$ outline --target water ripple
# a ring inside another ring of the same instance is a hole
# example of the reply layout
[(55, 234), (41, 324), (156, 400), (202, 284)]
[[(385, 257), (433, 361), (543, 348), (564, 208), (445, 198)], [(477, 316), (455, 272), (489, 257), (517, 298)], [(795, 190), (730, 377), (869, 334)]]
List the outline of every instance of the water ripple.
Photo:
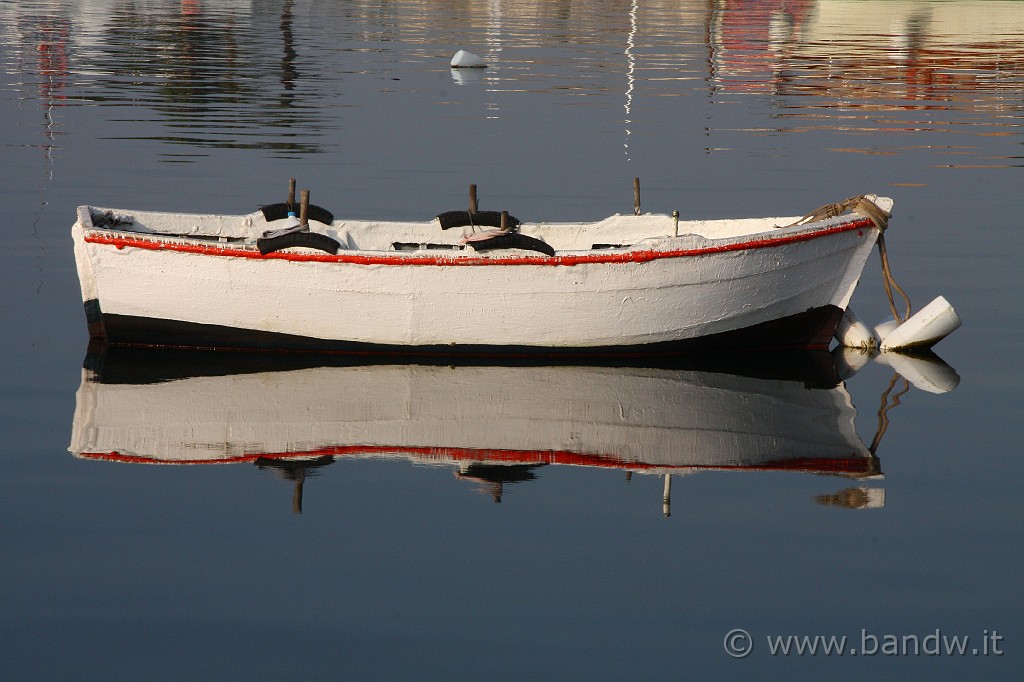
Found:
[(270, 156), (304, 155), (339, 146), (329, 132), (346, 128), (346, 110), (371, 107), (378, 96), (426, 95), (439, 107), (464, 108), (463, 98), (436, 95), (436, 76), (447, 71), (447, 59), (459, 47), (476, 49), (492, 67), (475, 81), (487, 100), (481, 115), (496, 120), (511, 99), (547, 96), (564, 105), (618, 109), (626, 135), (638, 133), (650, 98), (700, 96), (743, 113), (755, 97), (780, 126), (709, 121), (708, 132), (789, 134), (820, 130), (854, 134), (899, 130), (941, 132), (971, 124), (975, 135), (1020, 127), (1024, 121), (1024, 18), (1014, 3), (952, 2), (875, 2), (770, 0), (756, 4), (728, 0), (607, 4), (582, 0), (553, 4), (519, 1), (462, 3), (428, 2), (252, 3), (235, 0), (218, 3), (111, 0), (95, 3), (29, 1), (0, 7), (4, 41), (15, 48), (2, 55), (3, 86), (39, 103), (48, 113), (48, 135), (56, 132), (51, 110), (58, 107), (112, 106), (125, 112), (108, 117), (118, 130), (106, 139), (156, 140), (170, 145), (264, 150)]

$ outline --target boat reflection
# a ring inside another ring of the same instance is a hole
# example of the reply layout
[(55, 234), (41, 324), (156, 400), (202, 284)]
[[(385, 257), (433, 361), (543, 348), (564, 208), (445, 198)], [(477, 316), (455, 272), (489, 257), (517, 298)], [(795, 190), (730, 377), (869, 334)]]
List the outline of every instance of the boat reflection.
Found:
[(885, 491), (881, 488), (850, 487), (833, 494), (816, 496), (815, 500), (820, 504), (827, 506), (835, 506), (848, 509), (865, 509), (876, 508), (884, 506)]
[(485, 366), (435, 366), (419, 364), (297, 365), (326, 359), (141, 351), (110, 348), (88, 355), (77, 398), (70, 450), (76, 457), (114, 462), (178, 465), (245, 463), (276, 471), (295, 484), (294, 511), (301, 511), (303, 482), (323, 467), (339, 461), (370, 458), (451, 467), (457, 478), (476, 482), (499, 503), (505, 487), (536, 479), (544, 466), (571, 466), (665, 477), (665, 510), (668, 514), (670, 476), (700, 471), (803, 472), (860, 480), (881, 477), (879, 461), (857, 435), (850, 396), (830, 369), (828, 353), (780, 357), (693, 360), (691, 367)]

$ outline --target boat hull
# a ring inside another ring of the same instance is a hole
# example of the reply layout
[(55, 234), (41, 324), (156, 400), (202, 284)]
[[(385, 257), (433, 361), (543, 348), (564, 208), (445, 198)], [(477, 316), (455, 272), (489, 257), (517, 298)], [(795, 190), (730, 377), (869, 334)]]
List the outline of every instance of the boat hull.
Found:
[(404, 459), (419, 463), (513, 465), (557, 464), (620, 469), (645, 473), (682, 473), (695, 470), (793, 470), (861, 477), (878, 475), (878, 462), (856, 433), (854, 408), (843, 385), (810, 390), (802, 380), (755, 378), (720, 372), (646, 368), (558, 366), (519, 367), (422, 365), (356, 365), (179, 378), (145, 383), (110, 383), (86, 368), (78, 391), (70, 450), (80, 458), (155, 464), (213, 464), (341, 458)]
[(810, 227), (785, 228), (762, 234), (714, 241), (695, 235), (660, 238), (650, 245), (626, 251), (561, 253), (551, 257), (512, 251), (483, 255), (434, 255), (344, 251), (337, 255), (296, 251), (262, 254), (250, 247), (200, 244), (189, 241), (120, 234), (75, 223), (76, 256), (91, 336), (117, 345), (343, 352), (392, 352), (397, 350), (436, 354), (624, 354), (752, 347), (826, 347), (855, 288), (879, 230), (863, 216), (848, 216)]
[[(95, 318), (89, 329), (99, 329), (96, 335), (115, 345), (131, 347), (196, 348), (234, 351), (267, 349), (288, 352), (338, 353), (371, 355), (504, 357), (519, 358), (542, 357), (591, 359), (600, 358), (624, 358), (669, 355), (685, 352), (710, 352), (757, 348), (797, 348), (822, 349), (828, 347), (843, 311), (835, 306), (825, 306), (794, 315), (730, 331), (688, 339), (644, 344), (566, 347), (505, 344), (441, 344), (412, 346), (406, 345), (357, 342), (313, 337), (250, 329), (135, 316), (104, 314)], [(98, 302), (92, 301), (86, 305), (87, 311), (98, 309)]]

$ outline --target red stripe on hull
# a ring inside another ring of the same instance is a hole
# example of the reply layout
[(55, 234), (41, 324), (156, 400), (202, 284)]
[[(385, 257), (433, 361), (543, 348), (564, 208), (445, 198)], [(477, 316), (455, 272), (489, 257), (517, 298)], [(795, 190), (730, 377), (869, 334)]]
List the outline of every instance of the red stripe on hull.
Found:
[(119, 249), (129, 248), (224, 257), (301, 262), (343, 263), (361, 265), (424, 266), (511, 266), (524, 265), (569, 266), (586, 264), (623, 263), (640, 263), (669, 258), (692, 257), (728, 252), (776, 247), (854, 230), (875, 229), (869, 218), (859, 218), (850, 222), (812, 232), (753, 240), (704, 248), (661, 251), (646, 250), (617, 253), (553, 256), (522, 256), (487, 258), (473, 257), (405, 256), (390, 255), (374, 256), (350, 254), (301, 253), (280, 251), (263, 255), (254, 249), (162, 241), (156, 238), (105, 234), (97, 232), (87, 232), (83, 239), (88, 243), (114, 246)]
[(78, 453), (83, 458), (125, 463), (183, 465), (248, 463), (261, 459), (289, 461), (326, 457), (353, 458), (370, 455), (396, 455), (424, 460), (455, 463), (462, 462), (508, 465), (534, 465), (547, 464), (642, 471), (650, 470), (789, 471), (859, 475), (870, 475), (878, 472), (873, 458), (855, 456), (818, 458), (808, 457), (780, 459), (758, 464), (713, 464), (665, 465), (625, 460), (612, 455), (599, 455), (561, 451), (544, 451), (402, 446), (390, 447), (353, 445), (326, 447), (308, 451), (287, 453), (255, 453), (241, 456), (192, 460), (163, 460), (144, 456), (124, 455), (117, 452), (101, 453)]

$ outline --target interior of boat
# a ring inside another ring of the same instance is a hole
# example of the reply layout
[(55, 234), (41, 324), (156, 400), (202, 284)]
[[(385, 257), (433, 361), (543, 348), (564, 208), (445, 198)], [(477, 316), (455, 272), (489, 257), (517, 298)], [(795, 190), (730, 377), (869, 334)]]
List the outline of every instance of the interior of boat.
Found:
[[(681, 221), (667, 214), (616, 215), (594, 222), (566, 223), (520, 223), (515, 218), (509, 231), (535, 240), (560, 253), (596, 250), (635, 249), (678, 236), (694, 246), (709, 240), (728, 239), (765, 232), (793, 223), (798, 217)], [(412, 222), (334, 219), (329, 225), (312, 219), (308, 223), (309, 232), (331, 237), (342, 250), (395, 252), (484, 250), (489, 240), (503, 233), (491, 224), (464, 224), (443, 229), (440, 216), (426, 221)], [(267, 221), (262, 212), (238, 215), (192, 214), (147, 211), (133, 212), (84, 206), (78, 217), (83, 226), (121, 232), (167, 237), (231, 243), (237, 245), (254, 244), (269, 232), (280, 228), (284, 221)], [(508, 241), (506, 248), (539, 249)]]

